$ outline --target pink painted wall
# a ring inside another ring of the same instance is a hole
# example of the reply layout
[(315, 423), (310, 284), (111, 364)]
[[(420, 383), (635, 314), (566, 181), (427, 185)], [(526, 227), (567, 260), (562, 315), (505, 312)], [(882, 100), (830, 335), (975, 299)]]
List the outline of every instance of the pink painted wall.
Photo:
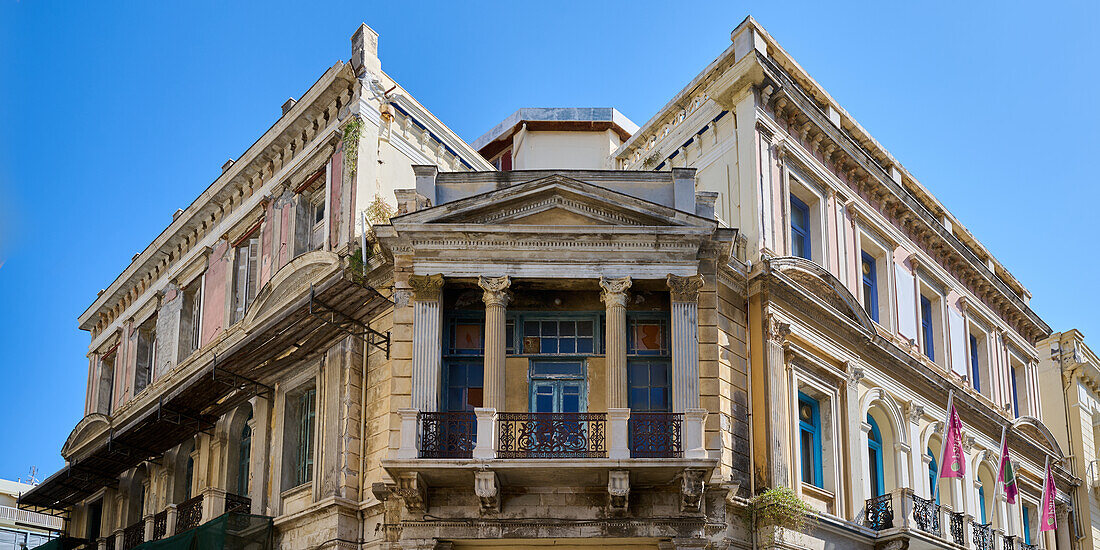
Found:
[(282, 267), (288, 263), (291, 257), (291, 248), (293, 245), (293, 239), (291, 233), (291, 218), (293, 205), (289, 203), (283, 205), (279, 216), (280, 229), (279, 233), (280, 235), (278, 251), (278, 260), (273, 270), (273, 273), (278, 271)]
[(203, 304), (201, 344), (205, 345), (214, 339), (224, 328), (225, 316), (226, 284), (228, 268), (227, 259), (228, 241), (220, 240), (211, 251), (203, 289)]
[(261, 240), (260, 279), (259, 283), (261, 288), (270, 280), (273, 271), (272, 266), (273, 262), (272, 253), (273, 227), (271, 221), (275, 218), (274, 213), (274, 200), (267, 205), (265, 213), (265, 218), (261, 228)]

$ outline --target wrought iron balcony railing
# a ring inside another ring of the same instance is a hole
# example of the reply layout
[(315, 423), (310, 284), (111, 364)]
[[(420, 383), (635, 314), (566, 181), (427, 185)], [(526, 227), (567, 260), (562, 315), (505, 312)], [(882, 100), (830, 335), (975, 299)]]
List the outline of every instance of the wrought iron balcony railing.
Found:
[(600, 413), (497, 413), (498, 431), (497, 458), (607, 458), (606, 436), (606, 414)]
[(178, 534), (198, 526), (202, 518), (203, 495), (199, 495), (191, 498), (178, 505), (177, 510), (177, 517), (175, 533)]
[(635, 458), (683, 458), (683, 452), (681, 435), (683, 420), (683, 413), (653, 412), (635, 412), (631, 411), (629, 421), (629, 437), (630, 457)]
[(248, 496), (243, 496), (231, 493), (226, 493), (225, 498), (225, 513), (232, 513), (251, 514), (251, 500)]
[(107, 536), (102, 538), (101, 540), (105, 549), (106, 550), (115, 550), (115, 536)]
[(476, 441), (476, 415), (472, 412), (419, 412), (420, 428), (420, 458), (471, 458)]
[(1028, 544), (1021, 542), (1020, 545), (1020, 549), (1023, 550), (1039, 550), (1039, 549), (1038, 545), (1034, 544)]
[(892, 528), (894, 516), (892, 494), (888, 493), (867, 500), (865, 514), (866, 522), (868, 527), (875, 530), (880, 530)]
[(974, 550), (994, 550), (994, 534), (989, 523), (981, 524), (972, 521), (973, 537), (973, 544)]
[(920, 497), (914, 494), (911, 498), (913, 503), (913, 517), (916, 525), (921, 531), (938, 536), (941, 532), (940, 527), (940, 506), (931, 500)]
[(965, 514), (960, 512), (952, 512), (950, 515), (950, 530), (952, 539), (954, 543), (961, 546), (965, 545)]
[(154, 515), (153, 522), (153, 531), (151, 540), (160, 540), (167, 534), (167, 512), (166, 510)]
[(144, 520), (139, 520), (124, 529), (123, 536), (123, 550), (129, 550), (144, 542), (144, 536), (145, 524)]

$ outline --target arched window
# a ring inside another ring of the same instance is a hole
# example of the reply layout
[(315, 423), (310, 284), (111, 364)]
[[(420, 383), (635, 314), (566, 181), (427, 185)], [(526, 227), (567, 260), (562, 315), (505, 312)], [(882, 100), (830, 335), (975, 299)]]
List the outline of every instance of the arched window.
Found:
[(249, 493), (250, 459), (252, 429), (249, 424), (253, 417), (251, 409), (242, 429), (239, 440), (238, 464), (237, 477), (237, 495), (247, 496)]
[(930, 459), (928, 468), (929, 484), (929, 499), (935, 498), (937, 505), (941, 502), (940, 496), (936, 490), (937, 478), (937, 462), (934, 454), (931, 448), (927, 448), (927, 454)]
[(871, 427), (868, 439), (869, 472), (871, 489), (871, 496), (876, 497), (884, 494), (883, 456), (882, 453), (882, 437), (876, 422), (869, 414), (867, 420)]

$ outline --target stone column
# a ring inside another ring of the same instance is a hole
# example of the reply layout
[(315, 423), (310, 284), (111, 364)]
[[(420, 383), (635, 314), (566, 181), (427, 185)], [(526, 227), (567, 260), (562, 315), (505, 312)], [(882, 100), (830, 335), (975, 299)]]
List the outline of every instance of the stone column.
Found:
[(845, 384), (844, 397), (847, 452), (845, 463), (847, 470), (841, 470), (851, 480), (850, 487), (851, 496), (850, 511), (852, 521), (857, 521), (862, 518), (869, 492), (867, 476), (867, 436), (863, 428), (866, 423), (860, 418), (858, 386), (865, 374), (863, 369), (857, 366), (849, 365)]
[(600, 285), (603, 290), (600, 296), (606, 307), (605, 338), (607, 379), (607, 408), (624, 408), (628, 407), (627, 388), (626, 344), (626, 311), (627, 291), (632, 283), (631, 277), (608, 279), (601, 276)]
[(790, 332), (790, 325), (780, 321), (772, 314), (765, 309), (764, 323), (765, 349), (765, 378), (767, 382), (766, 395), (768, 447), (769, 453), (769, 475), (772, 487), (789, 487), (789, 474), (786, 462), (790, 445), (789, 431), (791, 428), (789, 423), (791, 402), (787, 394), (788, 374), (785, 345)]
[(679, 412), (699, 408), (700, 399), (698, 358), (699, 354), (698, 331), (698, 293), (704, 281), (702, 275), (685, 277), (668, 274), (667, 279), (671, 297), (671, 316), (672, 376), (673, 412)]
[(507, 289), (511, 286), (509, 276), (493, 277), (480, 276), (478, 283), (483, 290), (483, 299), (486, 308), (485, 321), (484, 378), (484, 406), (499, 411), (505, 410), (505, 371), (506, 349), (506, 306), (510, 299)]
[(441, 327), (442, 321), (440, 304), (441, 292), (444, 282), (442, 274), (424, 276), (413, 275), (409, 277), (409, 283), (414, 292), (413, 338), (411, 377), (412, 381), (411, 396), (411, 408), (420, 411), (434, 411), (438, 408), (442, 374), (441, 359), (442, 333)]

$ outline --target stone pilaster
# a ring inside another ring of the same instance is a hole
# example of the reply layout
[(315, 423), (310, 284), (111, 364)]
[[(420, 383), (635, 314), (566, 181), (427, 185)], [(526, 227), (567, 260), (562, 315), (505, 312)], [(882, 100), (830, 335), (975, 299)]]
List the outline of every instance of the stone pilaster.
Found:
[(789, 475), (784, 458), (788, 456), (789, 405), (787, 390), (787, 381), (788, 377), (784, 345), (790, 333), (790, 324), (781, 322), (769, 313), (765, 313), (764, 324), (765, 348), (765, 377), (767, 381), (766, 406), (768, 413), (768, 449), (770, 450), (769, 471), (772, 486), (776, 487), (789, 486)]
[(495, 277), (480, 276), (478, 283), (483, 290), (483, 299), (486, 308), (485, 319), (484, 380), (484, 407), (498, 410), (505, 410), (506, 309), (510, 297), (507, 291), (511, 282), (509, 276)]
[(700, 407), (699, 377), (698, 310), (698, 295), (704, 281), (701, 275), (685, 277), (668, 274), (666, 284), (670, 287), (671, 305), (672, 386), (674, 412), (682, 412)]
[(442, 370), (441, 366), (442, 322), (440, 303), (444, 279), (442, 274), (423, 276), (413, 275), (408, 278), (414, 293), (412, 364), (411, 408), (422, 411), (435, 411), (438, 407), (441, 384)]
[(626, 337), (626, 311), (627, 291), (632, 284), (631, 277), (609, 279), (601, 277), (600, 284), (602, 288), (601, 299), (606, 305), (606, 330), (605, 337), (607, 380), (607, 408), (624, 408), (628, 407), (627, 390)]

